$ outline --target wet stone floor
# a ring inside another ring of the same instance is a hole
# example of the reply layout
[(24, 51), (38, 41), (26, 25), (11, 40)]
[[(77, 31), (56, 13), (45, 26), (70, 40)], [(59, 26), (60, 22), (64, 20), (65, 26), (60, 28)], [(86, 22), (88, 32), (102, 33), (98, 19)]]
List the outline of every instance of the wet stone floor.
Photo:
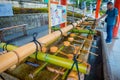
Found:
[[(120, 28), (119, 30), (119, 34), (118, 35), (119, 39), (114, 39), (112, 40), (112, 44), (106, 44), (105, 41), (104, 41), (105, 48), (106, 50), (106, 54), (105, 52), (106, 56), (106, 62), (108, 63), (109, 69), (110, 72), (108, 76), (110, 76), (110, 80), (120, 80)], [(106, 32), (102, 32), (104, 33), (104, 40), (105, 40), (106, 36)]]

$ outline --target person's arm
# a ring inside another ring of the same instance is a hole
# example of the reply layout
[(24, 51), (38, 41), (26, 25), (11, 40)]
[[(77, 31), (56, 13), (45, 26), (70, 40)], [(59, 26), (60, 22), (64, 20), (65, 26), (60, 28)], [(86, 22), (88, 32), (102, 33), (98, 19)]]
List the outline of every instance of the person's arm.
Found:
[(98, 17), (98, 21), (105, 17), (107, 14), (102, 15), (99, 19)]
[(116, 18), (116, 22), (115, 26), (118, 27), (119, 27), (119, 16), (115, 16), (118, 18)]
[(97, 22), (101, 21), (99, 20), (105, 17), (106, 15), (107, 17), (108, 11), (107, 9), (106, 13), (99, 18), (98, 17)]
[(116, 22), (115, 26), (118, 27), (119, 25), (119, 20), (118, 11), (115, 7), (115, 12)]

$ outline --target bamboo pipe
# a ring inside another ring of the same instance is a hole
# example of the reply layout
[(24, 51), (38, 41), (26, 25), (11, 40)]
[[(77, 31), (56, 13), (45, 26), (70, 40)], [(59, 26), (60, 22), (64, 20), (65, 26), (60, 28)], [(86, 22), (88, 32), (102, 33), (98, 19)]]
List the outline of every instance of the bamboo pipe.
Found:
[[(35, 76), (42, 70), (46, 67), (48, 63), (46, 61), (46, 63), (36, 69), (31, 73), (30, 72), (29, 77), (33, 78)], [(58, 51), (53, 54), (56, 55), (57, 55), (59, 51), (63, 50), (65, 46), (61, 46)]]
[[(45, 64), (36, 69), (33, 73), (32, 73), (28, 75), (32, 78), (44, 68), (48, 63), (45, 63)], [(9, 44), (7, 47), (7, 48), (10, 52), (12, 49), (16, 49), (17, 47)], [(52, 47), (51, 49), (52, 53), (54, 50), (57, 50), (55, 54), (56, 56), (56, 53), (60, 52), (63, 48), (62, 46), (59, 50), (55, 49), (54, 48), (56, 47)], [(0, 48), (3, 48), (4, 44), (5, 45), (7, 44), (3, 43), (0, 45)], [(43, 52), (46, 52), (46, 48), (44, 48)]]
[[(49, 63), (45, 63), (45, 64), (41, 66), (41, 67), (36, 70), (31, 74), (29, 74), (33, 76), (30, 77), (34, 77), (39, 71), (40, 73), (40, 69), (41, 70)], [(8, 48), (6, 49), (10, 50), (11, 48), (11, 50), (16, 46), (10, 45), (6, 47)], [(61, 51), (64, 47), (61, 47), (55, 54), (56, 56), (57, 52)], [(82, 61), (77, 59), (78, 61), (83, 63), (87, 65), (86, 62)], [(32, 75), (33, 73), (34, 75)], [(5, 46), (5, 43), (4, 44)], [(13, 47), (13, 48), (12, 49), (12, 47)]]
[(80, 25), (93, 25), (95, 23), (93, 22), (84, 22)]
[[(38, 59), (44, 61), (57, 65), (67, 68), (69, 68), (70, 69), (72, 65), (72, 63), (73, 61), (66, 59), (62, 58), (52, 55), (46, 54), (41, 52), (41, 54), (39, 51), (38, 58)], [(88, 74), (89, 72), (90, 67), (83, 64), (79, 64), (79, 71), (84, 72), (82, 73)], [(35, 58), (35, 54), (33, 54), (29, 57)], [(75, 68), (75, 66), (73, 70), (77, 70)], [(7, 52), (6, 54), (8, 54)], [(11, 46), (12, 48), (12, 45)], [(14, 46), (13, 45), (13, 47), (14, 47)], [(0, 55), (0, 57), (1, 57), (1, 56)], [(63, 61), (62, 62), (62, 60), (63, 60)], [(60, 63), (60, 64), (59, 65), (59, 63)], [(71, 66), (70, 67), (70, 65), (71, 65)]]
[(6, 51), (2, 51), (4, 52), (0, 52), (0, 55), (2, 55), (8, 52)]
[(55, 31), (60, 30), (60, 28), (56, 27), (52, 28), (51, 29)]
[[(0, 56), (0, 73), (4, 71), (10, 67), (20, 62), (30, 55), (34, 53), (36, 49), (36, 44), (35, 46), (34, 42), (31, 42), (27, 44), (18, 48), (13, 51), (12, 51)], [(47, 44), (44, 46), (46, 46), (53, 42), (58, 38), (60, 37), (61, 33), (60, 31), (56, 31), (52, 33), (43, 37), (38, 39), (39, 42), (42, 43)], [(67, 27), (61, 29), (62, 32), (65, 33), (72, 29), (74, 27), (72, 25), (68, 25)], [(78, 23), (73, 23), (74, 26), (78, 25), (76, 24)], [(81, 21), (78, 21), (79, 24)]]
[[(72, 54), (67, 54), (61, 51), (59, 51), (59, 53), (67, 57), (68, 57), (68, 59), (72, 60), (74, 55)], [(50, 52), (55, 53), (58, 49), (58, 48), (54, 46), (50, 48)], [(89, 64), (84, 61), (80, 59), (77, 59), (77, 61), (87, 66), (91, 66)], [(76, 54), (76, 51), (79, 50), (79, 47), (76, 47), (75, 50), (74, 54)], [(78, 54), (80, 54), (79, 52)]]
[(96, 31), (92, 31), (85, 29), (77, 30), (79, 29), (73, 29), (69, 32), (77, 33), (81, 33), (88, 34), (96, 34), (97, 32)]
[[(18, 48), (18, 46), (14, 46), (10, 44), (8, 46), (7, 44), (6, 48), (10, 51), (14, 50)], [(0, 48), (3, 48), (5, 44), (6, 45), (6, 43), (5, 43), (0, 43)]]
[[(36, 69), (34, 72), (29, 75), (31, 78), (32, 78), (44, 68), (45, 68), (48, 63), (45, 63), (45, 64)], [(8, 44), (7, 46), (7, 50), (11, 51), (19, 47), (12, 45)], [(57, 55), (59, 51), (60, 52), (63, 48), (64, 50), (64, 46), (61, 46), (59, 50), (58, 49), (54, 55)], [(0, 46), (0, 48), (3, 48), (4, 45), (6, 45), (6, 43), (1, 43)], [(47, 49), (44, 47), (42, 48), (42, 52), (46, 52)], [(6, 52), (5, 51), (5, 53), (6, 53)]]
[[(68, 58), (72, 60), (73, 58), (73, 54), (67, 54), (63, 52), (61, 52), (59, 53), (68, 57)], [(85, 65), (90, 66), (89, 64), (84, 61), (80, 59), (77, 59), (77, 61)]]
[(84, 21), (90, 21), (95, 22), (97, 20), (95, 19), (87, 19)]
[[(10, 71), (16, 68), (16, 65), (14, 65), (12, 66), (8, 69)], [(2, 51), (4, 52), (0, 52), (0, 55), (6, 54), (8, 52), (6, 51)]]
[[(8, 51), (10, 51), (14, 50), (18, 48), (18, 46), (13, 46), (15, 45), (8, 44), (6, 47)], [(46, 47), (42, 47), (42, 52), (46, 52), (47, 50), (47, 48)], [(1, 43), (0, 44), (0, 48), (3, 48), (4, 44), (5, 45), (7, 44), (3, 42)], [(5, 52), (6, 54), (6, 51)]]
[[(39, 53), (37, 57), (38, 57), (38, 60), (46, 61), (46, 62), (56, 65), (69, 69), (70, 69), (73, 63), (73, 60), (71, 60), (63, 58), (56, 56), (48, 54), (43, 53)], [(81, 73), (88, 74), (90, 70), (90, 67), (82, 64), (78, 64), (78, 68)], [(35, 54), (34, 54), (29, 57), (34, 58), (35, 58)], [(76, 67), (74, 65), (73, 70), (77, 71), (76, 70)]]

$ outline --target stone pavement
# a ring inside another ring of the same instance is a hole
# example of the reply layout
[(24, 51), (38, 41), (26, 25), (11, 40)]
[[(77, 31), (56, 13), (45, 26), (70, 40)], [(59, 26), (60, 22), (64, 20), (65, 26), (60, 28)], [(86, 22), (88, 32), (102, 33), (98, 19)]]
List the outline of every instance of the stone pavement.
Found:
[[(119, 36), (118, 34), (119, 38), (119, 39), (113, 39), (112, 44), (106, 44), (105, 41), (103, 43), (106, 51), (107, 52), (102, 54), (104, 55), (105, 53), (106, 57), (106, 62), (105, 60), (106, 64), (108, 64), (107, 68), (108, 70), (108, 75), (107, 73), (108, 77), (109, 77), (111, 78), (107, 80), (120, 80), (120, 29), (119, 30)], [(104, 36), (103, 34), (104, 41), (106, 37), (106, 32), (103, 32)]]

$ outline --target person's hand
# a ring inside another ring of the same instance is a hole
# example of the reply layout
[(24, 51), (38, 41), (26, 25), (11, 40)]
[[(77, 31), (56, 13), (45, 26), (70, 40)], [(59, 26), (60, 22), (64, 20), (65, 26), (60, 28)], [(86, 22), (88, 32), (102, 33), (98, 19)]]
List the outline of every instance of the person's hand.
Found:
[(119, 23), (116, 23), (115, 27), (119, 27)]
[(97, 19), (98, 23), (101, 19), (99, 18)]
[(95, 23), (98, 24), (100, 20), (98, 19), (97, 18)]

